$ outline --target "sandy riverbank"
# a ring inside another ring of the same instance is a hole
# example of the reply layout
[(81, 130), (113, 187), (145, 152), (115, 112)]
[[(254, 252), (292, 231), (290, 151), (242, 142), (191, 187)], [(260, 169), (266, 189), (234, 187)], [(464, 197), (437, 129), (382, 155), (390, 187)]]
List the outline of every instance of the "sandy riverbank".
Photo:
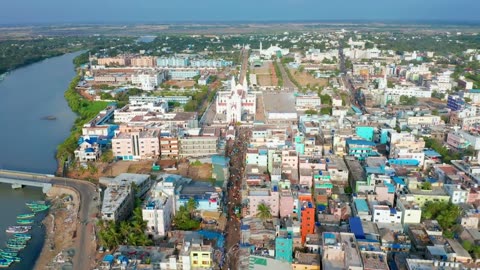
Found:
[(54, 186), (47, 194), (47, 198), (51, 201), (52, 205), (48, 215), (44, 220), (43, 223), (46, 229), (46, 239), (40, 255), (35, 265), (35, 269), (60, 269), (62, 265), (69, 262), (72, 258), (68, 256), (56, 256), (62, 253), (66, 254), (69, 249), (73, 249), (74, 243), (74, 237), (76, 233), (77, 221), (77, 216), (79, 208), (79, 196), (77, 192), (71, 188)]

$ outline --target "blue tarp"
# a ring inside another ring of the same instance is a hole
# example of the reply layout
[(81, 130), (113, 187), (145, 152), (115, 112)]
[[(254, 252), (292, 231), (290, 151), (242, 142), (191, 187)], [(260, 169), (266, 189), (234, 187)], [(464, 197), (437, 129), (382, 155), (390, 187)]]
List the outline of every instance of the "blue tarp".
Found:
[(103, 261), (106, 262), (113, 263), (114, 259), (114, 256), (110, 254), (104, 256)]
[(365, 235), (361, 221), (359, 217), (351, 217), (350, 219), (349, 217), (350, 230), (355, 236), (358, 239), (365, 239)]

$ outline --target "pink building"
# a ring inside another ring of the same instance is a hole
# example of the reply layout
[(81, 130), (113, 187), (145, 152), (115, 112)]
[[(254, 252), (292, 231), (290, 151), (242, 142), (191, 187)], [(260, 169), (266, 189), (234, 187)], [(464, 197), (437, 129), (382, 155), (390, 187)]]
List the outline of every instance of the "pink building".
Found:
[(139, 57), (133, 58), (130, 60), (131, 66), (136, 67), (155, 67), (156, 65), (156, 58), (152, 56), (142, 56), (144, 57)]
[(263, 203), (268, 206), (269, 206), (273, 217), (278, 217), (279, 213), (279, 194), (278, 190), (273, 190), (269, 188), (250, 188), (248, 193), (249, 205), (249, 216), (253, 217), (257, 215), (257, 209), (259, 205)]
[(280, 202), (279, 206), (280, 210), (280, 216), (281, 218), (286, 217), (293, 216), (294, 200), (291, 190), (290, 190), (285, 189), (280, 191)]
[(286, 151), (282, 151), (282, 168), (285, 168), (298, 169), (298, 160), (299, 162), (298, 156), (295, 150), (284, 150)]
[(319, 171), (325, 171), (326, 169), (326, 163), (324, 160), (323, 162), (321, 158), (310, 158), (300, 157), (299, 160), (299, 183), (300, 185), (304, 185), (310, 187), (312, 187), (313, 176), (319, 174)]
[(131, 160), (150, 159), (157, 158), (160, 154), (160, 132), (157, 130), (150, 130), (146, 131), (138, 131), (126, 133), (119, 132), (112, 140), (112, 150), (115, 157), (120, 159), (127, 160)]

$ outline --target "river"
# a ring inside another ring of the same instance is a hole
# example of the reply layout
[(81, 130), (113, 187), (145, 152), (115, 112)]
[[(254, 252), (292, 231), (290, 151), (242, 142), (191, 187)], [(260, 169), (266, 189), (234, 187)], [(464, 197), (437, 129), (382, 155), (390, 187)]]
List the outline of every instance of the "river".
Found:
[[(57, 166), (55, 158), (56, 147), (68, 136), (76, 116), (70, 109), (64, 98), (64, 93), (75, 74), (74, 67), (72, 61), (80, 52), (47, 59), (37, 63), (11, 71), (0, 83), (0, 125), (2, 129), (0, 136), (2, 147), (0, 151), (0, 169), (16, 170), (49, 174), (54, 174)], [(28, 209), (24, 206), (26, 201), (37, 200), (44, 198), (40, 188), (25, 188), (21, 190), (12, 190), (9, 185), (0, 184), (0, 212), (3, 216), (0, 220), (0, 248), (4, 248), (7, 235), (5, 231), (7, 226), (15, 225), (17, 214), (27, 213)], [(9, 269), (21, 270), (33, 269), (35, 262), (39, 255), (44, 241), (45, 231), (41, 225), (41, 221), (45, 214), (35, 216), (36, 221), (31, 232), (33, 237), (26, 249), (20, 252), (22, 262), (13, 264)], [(56, 120), (45, 120), (46, 116), (53, 116)]]

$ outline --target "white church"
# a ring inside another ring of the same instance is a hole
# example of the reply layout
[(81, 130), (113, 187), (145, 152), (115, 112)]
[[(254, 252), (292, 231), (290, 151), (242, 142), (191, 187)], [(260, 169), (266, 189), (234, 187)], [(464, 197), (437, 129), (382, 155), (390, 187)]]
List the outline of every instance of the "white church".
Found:
[(244, 80), (243, 84), (236, 84), (234, 76), (232, 78), (230, 87), (230, 91), (224, 91), (218, 92), (216, 103), (216, 113), (225, 115), (227, 123), (234, 123), (242, 121), (242, 116), (246, 114), (255, 115), (256, 111), (256, 94), (248, 92), (247, 80)]
[(289, 49), (283, 49), (277, 46), (275, 46), (271, 45), (268, 49), (263, 49), (262, 42), (260, 42), (259, 54), (261, 58), (268, 59), (269, 59), (273, 56), (275, 56), (279, 54), (282, 56), (284, 56), (288, 54), (289, 53)]

